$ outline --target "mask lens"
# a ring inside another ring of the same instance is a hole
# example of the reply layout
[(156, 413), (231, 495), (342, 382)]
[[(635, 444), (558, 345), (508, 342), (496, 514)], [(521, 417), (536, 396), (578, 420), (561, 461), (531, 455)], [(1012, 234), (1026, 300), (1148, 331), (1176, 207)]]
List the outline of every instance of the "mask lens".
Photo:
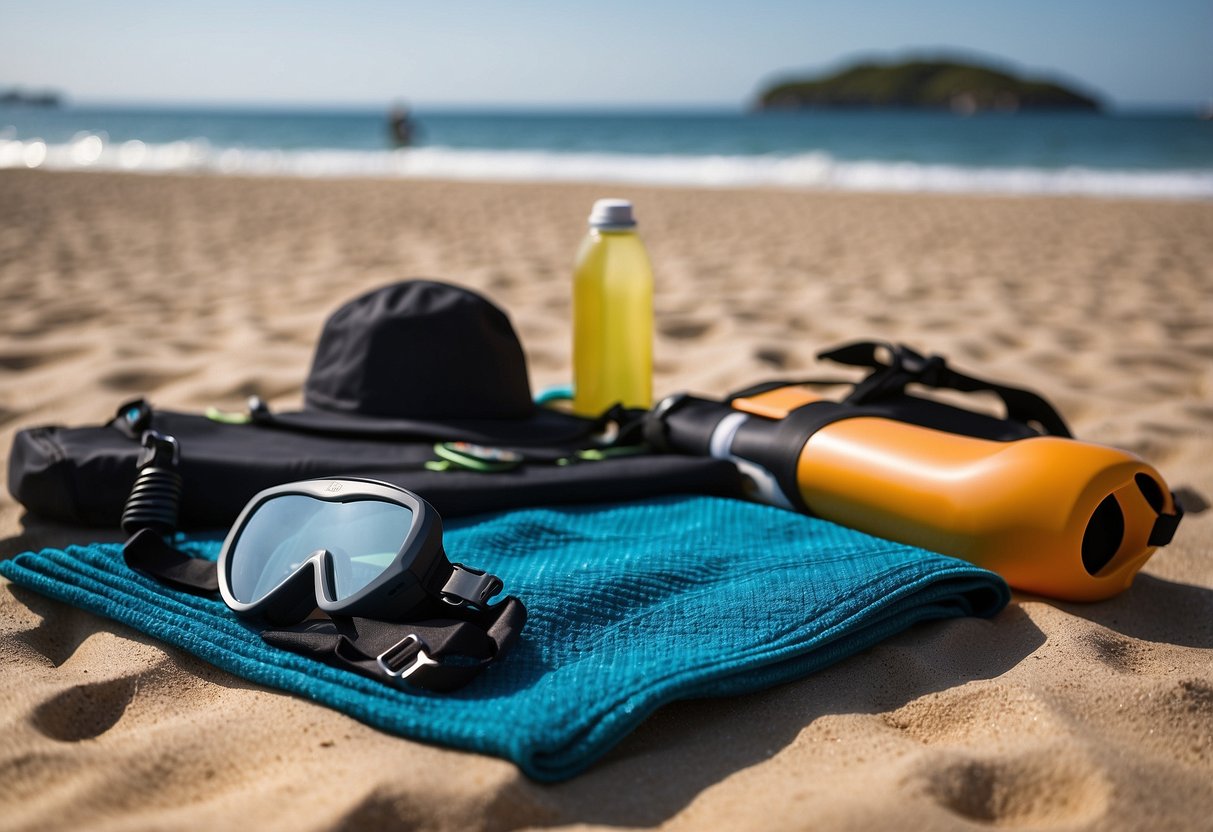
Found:
[(302, 566), (312, 553), (324, 548), (331, 553), (336, 600), (343, 600), (363, 589), (390, 566), (412, 527), (414, 515), (408, 507), (377, 500), (353, 500), (345, 503), (324, 501), (303, 495), (289, 494), (273, 498), (260, 505), (246, 523), (234, 545), (229, 558), (229, 586), (236, 599), (243, 603), (253, 603), (260, 600)]

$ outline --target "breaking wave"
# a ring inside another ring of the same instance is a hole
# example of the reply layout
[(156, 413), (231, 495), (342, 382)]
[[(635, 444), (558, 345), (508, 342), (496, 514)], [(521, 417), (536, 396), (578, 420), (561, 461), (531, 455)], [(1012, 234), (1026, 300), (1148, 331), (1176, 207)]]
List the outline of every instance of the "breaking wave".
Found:
[(436, 146), (399, 150), (303, 149), (286, 150), (214, 146), (203, 139), (155, 144), (139, 141), (109, 142), (104, 134), (86, 133), (60, 144), (0, 137), (0, 168), (28, 168), (263, 176), (414, 178), (487, 181), (580, 181), (703, 187), (763, 187), (849, 191), (1044, 194), (1213, 200), (1213, 169), (1117, 170), (1086, 167), (979, 167), (901, 162), (840, 160), (821, 152), (775, 155), (707, 155), (588, 153), (523, 150), (471, 150)]

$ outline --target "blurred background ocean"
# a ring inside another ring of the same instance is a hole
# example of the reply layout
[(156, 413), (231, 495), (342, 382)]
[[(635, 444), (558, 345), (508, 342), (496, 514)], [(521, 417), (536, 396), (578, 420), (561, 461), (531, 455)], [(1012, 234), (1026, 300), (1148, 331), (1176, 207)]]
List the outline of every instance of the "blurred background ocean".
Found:
[(596, 181), (701, 186), (756, 186), (847, 190), (1042, 193), (1213, 199), (1213, 122), (1185, 113), (1038, 113), (957, 115), (945, 112), (881, 111), (742, 112), (735, 109), (507, 109), (419, 108), (411, 114), (418, 131), (414, 148), (392, 149), (386, 109), (159, 106), (43, 108), (0, 106), (0, 167), (308, 176), (375, 176), (520, 181)]

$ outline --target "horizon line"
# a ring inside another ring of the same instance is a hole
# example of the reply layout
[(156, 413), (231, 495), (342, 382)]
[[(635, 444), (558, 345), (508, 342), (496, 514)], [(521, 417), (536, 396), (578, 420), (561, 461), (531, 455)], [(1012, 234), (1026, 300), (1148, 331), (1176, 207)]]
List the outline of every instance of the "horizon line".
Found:
[[(388, 111), (397, 103), (405, 103), (413, 112), (546, 113), (627, 113), (664, 112), (745, 114), (751, 111), (750, 102), (716, 101), (602, 102), (499, 102), (418, 101), (400, 97), (380, 101), (362, 100), (339, 102), (318, 100), (310, 101), (293, 101), (277, 99), (252, 100), (209, 98), (166, 99), (158, 98), (87, 97), (76, 99), (64, 94), (61, 106), (46, 109), (51, 112), (75, 109), (155, 109), (261, 111), (290, 112), (317, 111), (360, 113)], [(1205, 113), (1210, 107), (1209, 101), (1155, 102), (1108, 102), (1103, 114), (1166, 113)], [(888, 112), (895, 108), (873, 108), (848, 112)], [(43, 108), (14, 105), (12, 109), (38, 111)], [(844, 112), (824, 108), (819, 110), (807, 109), (803, 112)]]

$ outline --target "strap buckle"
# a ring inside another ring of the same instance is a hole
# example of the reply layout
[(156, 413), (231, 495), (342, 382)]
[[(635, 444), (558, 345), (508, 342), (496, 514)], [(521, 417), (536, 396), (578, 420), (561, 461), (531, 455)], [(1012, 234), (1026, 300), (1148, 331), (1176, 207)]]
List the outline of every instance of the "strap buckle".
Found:
[(467, 603), (477, 607), (483, 606), (492, 597), (503, 589), (503, 582), (495, 576), (482, 571), (473, 569), (453, 562), (451, 575), (441, 589), (440, 594), (443, 601), (454, 606), (462, 606)]
[(944, 358), (938, 354), (924, 355), (903, 344), (891, 345), (891, 363), (888, 367), (894, 371), (904, 372), (910, 376), (910, 381), (917, 381), (929, 387), (940, 387), (947, 386), (947, 374), (950, 370)]
[(429, 666), (436, 666), (440, 663), (428, 655), (426, 643), (415, 633), (410, 633), (376, 657), (377, 666), (390, 678), (403, 680), (408, 678), (423, 668)]

